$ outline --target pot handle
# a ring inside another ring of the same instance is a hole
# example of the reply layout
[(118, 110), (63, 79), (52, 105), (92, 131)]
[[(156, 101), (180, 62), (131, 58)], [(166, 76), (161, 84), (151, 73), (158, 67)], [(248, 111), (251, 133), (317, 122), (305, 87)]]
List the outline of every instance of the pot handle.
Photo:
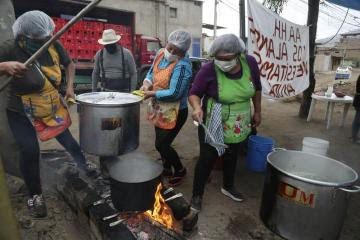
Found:
[(272, 152), (285, 151), (288, 149), (282, 148), (274, 148), (273, 147)]
[(359, 193), (360, 191), (360, 186), (350, 186), (355, 189), (341, 188), (339, 189), (342, 190), (346, 192), (353, 193)]

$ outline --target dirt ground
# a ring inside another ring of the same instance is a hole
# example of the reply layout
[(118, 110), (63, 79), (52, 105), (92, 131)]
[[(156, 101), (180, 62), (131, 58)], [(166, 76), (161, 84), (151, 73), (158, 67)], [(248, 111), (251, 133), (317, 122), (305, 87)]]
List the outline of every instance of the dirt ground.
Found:
[[(199, 217), (198, 232), (189, 238), (194, 240), (207, 239), (211, 240), (230, 239), (279, 239), (264, 227), (258, 215), (264, 178), (264, 174), (251, 172), (246, 169), (244, 156), (239, 156), (236, 178), (236, 185), (244, 193), (246, 200), (242, 203), (237, 203), (221, 194), (220, 189), (222, 182), (222, 175), (220, 171), (213, 171), (212, 180), (207, 186), (203, 201), (203, 209)], [(317, 104), (311, 123), (297, 117), (300, 102), (296, 99), (282, 101), (272, 101), (264, 99), (262, 105), (262, 125), (258, 130), (258, 134), (275, 138), (276, 146), (288, 149), (301, 150), (302, 140), (305, 136), (322, 138), (330, 141), (329, 156), (347, 164), (360, 173), (360, 145), (350, 143), (351, 123), (354, 116), (354, 108), (349, 111), (344, 127), (338, 126), (342, 109), (341, 104), (335, 107), (333, 122), (330, 129), (326, 131), (325, 115), (326, 105), (322, 103)], [(58, 233), (61, 237), (43, 239), (61, 239), (78, 240), (87, 239), (86, 233), (82, 233), (77, 221), (74, 216), (55, 191), (51, 181), (43, 181), (50, 211), (50, 222), (37, 221), (31, 231), (21, 227), (24, 239), (41, 239), (36, 237), (38, 230), (44, 224), (54, 225), (45, 229), (50, 229), (54, 236)], [(199, 153), (196, 128), (189, 117), (186, 124), (175, 141), (174, 145), (188, 170), (188, 174), (184, 183), (178, 188), (190, 201), (194, 168)], [(360, 194), (353, 194), (348, 211), (340, 240), (349, 240), (360, 239)], [(143, 103), (141, 113), (140, 150), (156, 159), (160, 157), (154, 149), (154, 129), (145, 121), (145, 105)], [(17, 184), (10, 184), (15, 211), (18, 219), (22, 222), (27, 213), (24, 207), (24, 197), (19, 196), (20, 190), (15, 187), (21, 185), (19, 180), (10, 179)], [(317, 90), (324, 89), (334, 76), (334, 72), (330, 73), (317, 74)], [(355, 88), (355, 79), (360, 71), (355, 70), (349, 83), (336, 88), (352, 96)], [(73, 123), (71, 130), (74, 136), (78, 137), (78, 121), (75, 106), (72, 110)], [(40, 144), (42, 149), (62, 148), (55, 140)], [(88, 156), (95, 161), (96, 157)]]

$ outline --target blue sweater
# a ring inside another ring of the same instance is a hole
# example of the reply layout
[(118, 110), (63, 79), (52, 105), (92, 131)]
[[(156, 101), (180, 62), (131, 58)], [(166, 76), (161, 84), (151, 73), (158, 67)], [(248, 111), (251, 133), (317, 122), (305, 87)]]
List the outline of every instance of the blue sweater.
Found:
[[(187, 108), (187, 100), (189, 84), (192, 76), (192, 64), (187, 54), (186, 56), (177, 63), (173, 70), (170, 81), (169, 89), (161, 90), (157, 90), (155, 96), (156, 99), (162, 101), (176, 101), (180, 100), (180, 109), (184, 109)], [(159, 62), (158, 68), (163, 69), (167, 68), (171, 63), (164, 58)], [(147, 74), (145, 80), (146, 80), (152, 83), (153, 81), (153, 72), (154, 60), (153, 64)]]

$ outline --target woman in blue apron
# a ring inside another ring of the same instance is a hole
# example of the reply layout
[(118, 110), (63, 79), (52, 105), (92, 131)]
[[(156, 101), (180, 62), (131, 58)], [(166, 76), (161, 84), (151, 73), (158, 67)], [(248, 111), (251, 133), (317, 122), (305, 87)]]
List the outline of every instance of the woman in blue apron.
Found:
[(160, 154), (163, 161), (164, 170), (163, 175), (167, 177), (171, 186), (176, 186), (181, 183), (186, 174), (186, 169), (181, 162), (179, 157), (175, 149), (171, 145), (185, 123), (188, 115), (187, 98), (189, 84), (192, 76), (192, 66), (187, 53), (191, 43), (191, 34), (184, 30), (176, 30), (169, 34), (168, 42), (165, 48), (160, 50), (155, 58), (151, 68), (148, 73), (143, 83), (143, 90), (145, 90), (145, 98), (151, 98), (148, 110), (148, 119), (155, 127), (155, 132), (156, 136), (155, 143), (155, 147)]

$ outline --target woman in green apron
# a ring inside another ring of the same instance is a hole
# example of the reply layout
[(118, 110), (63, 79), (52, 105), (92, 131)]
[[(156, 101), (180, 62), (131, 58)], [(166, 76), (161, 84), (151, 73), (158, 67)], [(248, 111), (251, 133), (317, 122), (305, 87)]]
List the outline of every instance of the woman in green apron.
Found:
[[(220, 191), (225, 195), (236, 201), (243, 201), (243, 195), (234, 187), (234, 180), (238, 151), (240, 145), (245, 143), (253, 128), (259, 125), (261, 121), (261, 85), (258, 67), (255, 59), (248, 55), (244, 54), (244, 44), (239, 38), (232, 34), (226, 34), (217, 38), (213, 43), (210, 50), (210, 54), (215, 60), (202, 66), (194, 81), (190, 93), (189, 101), (193, 109), (192, 117), (196, 121), (203, 124), (198, 129), (200, 148), (200, 156), (195, 168), (195, 173), (193, 185), (192, 208), (197, 211), (201, 210), (202, 197), (204, 192), (205, 184), (210, 174), (216, 160), (219, 156), (223, 156), (224, 161), (223, 168), (223, 185)], [(212, 136), (205, 134), (204, 127), (206, 127)], [(251, 114), (251, 99), (254, 107), (253, 115)]]

